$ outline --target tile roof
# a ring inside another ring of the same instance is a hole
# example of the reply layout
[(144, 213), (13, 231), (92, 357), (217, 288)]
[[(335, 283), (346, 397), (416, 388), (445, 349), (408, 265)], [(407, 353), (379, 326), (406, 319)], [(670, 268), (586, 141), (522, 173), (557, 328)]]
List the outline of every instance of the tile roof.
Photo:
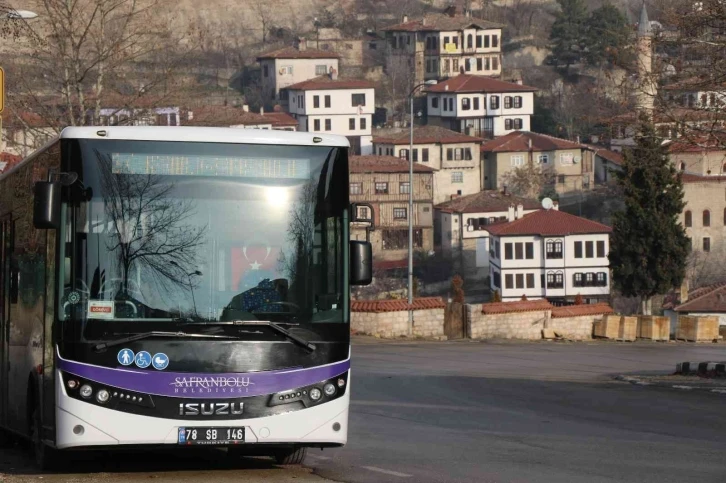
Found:
[(391, 270), (396, 269), (407, 268), (408, 264), (408, 259), (402, 260), (374, 260), (373, 265), (374, 270)]
[[(61, 123), (60, 119), (50, 119), (35, 113), (28, 111), (20, 111), (9, 110), (4, 111), (3, 122), (3, 127), (8, 128), (27, 129), (25, 128), (37, 129), (48, 128)], [(57, 118), (61, 118), (59, 114)]]
[(712, 133), (707, 136), (702, 136), (683, 138), (668, 143), (668, 151), (671, 153), (690, 153), (713, 152), (726, 151), (726, 133), (722, 132)]
[(447, 14), (430, 14), (421, 18), (383, 28), (382, 31), (406, 31), (410, 32), (427, 31), (453, 31), (462, 30), (471, 26), (475, 26), (481, 29), (502, 29), (504, 25), (485, 20), (473, 18), (462, 15), (451, 16)]
[[(682, 107), (671, 109), (667, 111), (660, 110), (656, 110), (654, 114), (654, 124), (670, 124), (680, 122), (686, 123), (722, 119), (726, 119), (726, 113), (719, 111), (712, 111), (699, 108), (693, 108)], [(608, 124), (624, 124), (622, 123), (634, 124), (638, 122), (637, 113), (633, 112), (624, 113), (602, 120)]]
[(330, 51), (325, 51), (306, 48), (303, 51), (291, 46), (290, 46), (262, 54), (257, 57), (257, 60), (272, 59), (336, 59), (340, 57), (340, 54)]
[(552, 309), (553, 306), (545, 299), (541, 299), (539, 300), (516, 301), (510, 302), (499, 302), (482, 304), (482, 314), (498, 314), (535, 311), (543, 311)]
[(365, 301), (361, 300), (355, 301), (351, 301), (351, 312), (359, 312), (378, 313), (415, 310), (420, 310), (443, 309), (446, 305), (442, 298), (438, 297), (416, 298), (410, 307), (407, 300), (387, 300)]
[(623, 164), (624, 159), (622, 154), (599, 146), (591, 145), (587, 145), (589, 149), (595, 153), (598, 156), (614, 164), (619, 166)]
[(612, 228), (603, 224), (554, 209), (548, 210), (540, 210), (527, 214), (515, 221), (492, 225), (487, 228), (490, 233), (497, 236), (535, 235), (544, 236), (563, 236), (577, 234), (602, 234), (611, 232)]
[(713, 312), (715, 313), (726, 312), (726, 283), (720, 283), (690, 291), (688, 301), (675, 307), (674, 311), (681, 312)]
[[(392, 156), (367, 155), (363, 156), (349, 156), (349, 171), (352, 173), (409, 173), (409, 162), (403, 159)], [(433, 173), (434, 169), (419, 163), (413, 162), (413, 169), (415, 173)]]
[(593, 315), (605, 315), (615, 313), (612, 307), (606, 303), (599, 303), (597, 304), (587, 304), (556, 307), (552, 308), (551, 318), (560, 318)]
[(726, 182), (726, 176), (716, 175), (701, 175), (683, 172), (682, 171), (681, 176), (682, 182), (687, 184), (696, 183), (722, 183)]
[[(414, 127), (414, 144), (438, 144), (465, 143), (469, 142), (482, 143), (483, 139), (452, 131), (439, 126), (428, 125), (424, 126)], [(392, 144), (396, 145), (409, 144), (410, 140), (410, 132), (409, 128), (396, 128), (392, 129), (384, 129), (374, 130), (373, 137), (373, 143), (380, 144)]]
[(282, 127), (297, 126), (298, 122), (288, 114), (283, 112), (260, 113), (245, 111), (242, 107), (220, 106), (205, 106), (193, 109), (193, 118), (190, 120), (182, 120), (182, 125), (195, 126), (208, 126), (227, 127), (237, 125), (264, 125), (269, 124), (275, 127)]
[(484, 93), (529, 92), (534, 92), (539, 90), (537, 88), (510, 82), (501, 81), (493, 78), (466, 74), (461, 74), (427, 88), (425, 92), (436, 93)]
[(562, 139), (547, 135), (526, 131), (516, 131), (506, 135), (496, 138), (481, 145), (481, 152), (514, 152), (529, 151), (531, 142), (531, 150), (535, 152), (569, 149), (588, 149), (586, 145)]
[(22, 161), (22, 157), (17, 155), (6, 152), (0, 152), (0, 174), (8, 171), (14, 167)]
[(507, 211), (510, 205), (515, 205), (522, 204), (525, 210), (531, 210), (538, 209), (542, 206), (539, 201), (532, 199), (513, 196), (510, 194), (505, 194), (497, 190), (486, 190), (470, 195), (464, 196), (438, 204), (435, 208), (447, 213), (479, 213)]
[(285, 87), (288, 90), (323, 90), (346, 89), (370, 89), (374, 88), (374, 84), (370, 81), (359, 79), (333, 79), (328, 75), (323, 75), (312, 79), (304, 81)]

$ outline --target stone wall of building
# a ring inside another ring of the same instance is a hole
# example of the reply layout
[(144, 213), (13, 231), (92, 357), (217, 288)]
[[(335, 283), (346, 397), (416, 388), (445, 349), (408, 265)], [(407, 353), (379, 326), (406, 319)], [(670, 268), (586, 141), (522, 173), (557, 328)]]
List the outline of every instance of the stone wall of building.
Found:
[(409, 307), (406, 300), (360, 301), (354, 301), (351, 305), (351, 330), (360, 334), (371, 335), (386, 338), (394, 338), (403, 336), (424, 337), (440, 337), (444, 335), (444, 301), (438, 297), (415, 299), (413, 305), (413, 328), (409, 328)]

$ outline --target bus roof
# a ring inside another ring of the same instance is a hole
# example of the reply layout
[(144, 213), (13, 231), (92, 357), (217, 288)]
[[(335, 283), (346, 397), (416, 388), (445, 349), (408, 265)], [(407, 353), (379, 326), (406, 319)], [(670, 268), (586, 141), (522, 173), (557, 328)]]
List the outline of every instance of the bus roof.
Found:
[(261, 144), (286, 145), (350, 147), (349, 142), (345, 136), (327, 134), (273, 130), (212, 127), (173, 126), (169, 127), (143, 126), (104, 126), (100, 127), (66, 127), (59, 136), (63, 139), (109, 139), (124, 140), (197, 142), (216, 143)]

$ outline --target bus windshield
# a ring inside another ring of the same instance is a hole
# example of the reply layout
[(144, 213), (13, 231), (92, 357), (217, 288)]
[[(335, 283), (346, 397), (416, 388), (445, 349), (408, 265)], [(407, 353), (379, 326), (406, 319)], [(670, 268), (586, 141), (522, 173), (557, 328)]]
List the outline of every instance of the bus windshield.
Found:
[(333, 147), (112, 140), (68, 139), (63, 146), (64, 171), (78, 174), (77, 182), (64, 189), (62, 211), (59, 311), (60, 320), (104, 323), (115, 321), (201, 322), (259, 320), (305, 324), (346, 322), (347, 271), (344, 266), (347, 232), (348, 179), (346, 149)]

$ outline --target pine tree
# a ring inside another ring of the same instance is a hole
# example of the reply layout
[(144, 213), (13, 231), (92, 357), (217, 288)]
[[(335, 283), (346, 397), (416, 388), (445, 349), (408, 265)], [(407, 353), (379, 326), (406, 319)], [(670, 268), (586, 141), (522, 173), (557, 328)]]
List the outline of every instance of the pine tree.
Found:
[(626, 47), (631, 43), (630, 32), (626, 17), (621, 11), (609, 3), (605, 4), (592, 12), (586, 23), (585, 43), (587, 50), (585, 57), (589, 64), (596, 65), (606, 61), (616, 64), (625, 61), (628, 51)]
[(614, 214), (613, 233), (611, 239), (610, 264), (613, 270), (613, 286), (624, 295), (641, 299), (643, 314), (650, 315), (650, 303), (653, 296), (666, 293), (670, 289), (680, 286), (685, 276), (686, 264), (690, 249), (690, 241), (678, 218), (685, 205), (683, 187), (680, 175), (670, 161), (666, 149), (656, 135), (653, 125), (645, 118), (641, 118), (635, 148), (625, 151), (622, 170), (615, 174), (624, 199), (624, 209)]
[(585, 47), (586, 31), (586, 24), (588, 16), (584, 0), (556, 0), (560, 6), (560, 10), (556, 15), (555, 20), (550, 33), (550, 39), (553, 43), (552, 46), (552, 56), (556, 66), (564, 64), (567, 68), (578, 60)]

